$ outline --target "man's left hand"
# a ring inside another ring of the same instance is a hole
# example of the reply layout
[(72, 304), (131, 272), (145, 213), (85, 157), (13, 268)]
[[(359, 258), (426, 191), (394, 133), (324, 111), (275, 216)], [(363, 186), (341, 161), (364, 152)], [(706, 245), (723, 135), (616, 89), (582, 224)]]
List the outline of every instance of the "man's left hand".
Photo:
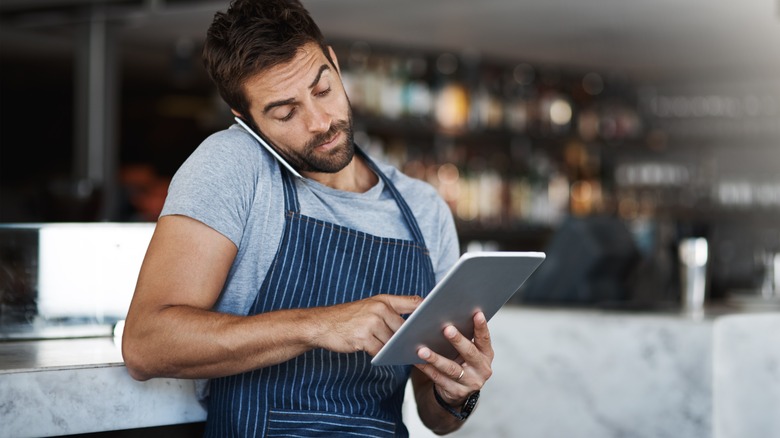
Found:
[(427, 363), (415, 365), (423, 373), (430, 378), (442, 399), (453, 407), (462, 405), (470, 394), (482, 389), (485, 383), (492, 376), (492, 363), (494, 354), (486, 319), (481, 311), (474, 315), (474, 341), (465, 337), (452, 325), (445, 327), (443, 333), (459, 353), (457, 359), (451, 360), (434, 352), (427, 347), (423, 347), (418, 350), (418, 356)]

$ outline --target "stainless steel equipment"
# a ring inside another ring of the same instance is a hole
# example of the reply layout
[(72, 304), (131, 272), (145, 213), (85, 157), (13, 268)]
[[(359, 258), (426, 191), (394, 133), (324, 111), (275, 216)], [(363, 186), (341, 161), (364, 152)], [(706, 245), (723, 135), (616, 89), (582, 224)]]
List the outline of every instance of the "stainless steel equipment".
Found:
[(77, 337), (105, 335), (110, 336), (113, 325), (125, 317), (134, 289), (141, 263), (154, 228), (154, 223), (43, 223), (0, 225), (0, 340), (28, 338)]

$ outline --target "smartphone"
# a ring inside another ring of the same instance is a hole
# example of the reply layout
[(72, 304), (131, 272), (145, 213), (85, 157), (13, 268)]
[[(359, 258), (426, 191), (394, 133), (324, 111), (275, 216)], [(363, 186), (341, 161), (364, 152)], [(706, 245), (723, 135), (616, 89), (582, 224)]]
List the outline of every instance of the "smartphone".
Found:
[(252, 135), (261, 145), (297, 178), (303, 179), (303, 176), (290, 165), (286, 160), (257, 133), (253, 130), (239, 117), (235, 117), (236, 122), (240, 125)]

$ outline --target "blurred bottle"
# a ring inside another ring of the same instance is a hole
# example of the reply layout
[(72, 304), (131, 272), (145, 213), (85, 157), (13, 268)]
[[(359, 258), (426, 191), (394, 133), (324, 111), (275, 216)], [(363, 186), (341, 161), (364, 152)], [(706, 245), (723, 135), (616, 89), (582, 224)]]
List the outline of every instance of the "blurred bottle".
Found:
[(504, 106), (500, 79), (497, 75), (490, 73), (484, 73), (481, 78), (473, 93), (473, 97), (471, 101), (471, 107), (469, 119), (469, 127), (473, 129), (480, 130), (486, 129), (491, 130), (502, 128), (504, 123)]
[(779, 290), (780, 288), (780, 253), (768, 251), (763, 253), (763, 278), (761, 286), (761, 296), (766, 299), (773, 299), (780, 296)]
[(688, 315), (697, 319), (703, 317), (705, 299), (707, 288), (707, 270), (709, 254), (708, 241), (704, 238), (699, 237), (697, 238), (686, 238), (681, 240), (678, 248), (679, 252), (681, 289), (681, 298), (683, 310)]
[(437, 93), (435, 103), (435, 119), (439, 127), (446, 132), (455, 134), (463, 132), (467, 126), (469, 115), (469, 97), (468, 92), (463, 84), (455, 81), (449, 81), (440, 88)]
[(429, 118), (433, 111), (433, 94), (429, 85), (426, 79), (428, 72), (428, 63), (424, 57), (418, 56), (411, 56), (405, 60), (405, 70), (406, 81), (404, 85), (403, 96), (404, 108), (405, 114), (412, 117)]

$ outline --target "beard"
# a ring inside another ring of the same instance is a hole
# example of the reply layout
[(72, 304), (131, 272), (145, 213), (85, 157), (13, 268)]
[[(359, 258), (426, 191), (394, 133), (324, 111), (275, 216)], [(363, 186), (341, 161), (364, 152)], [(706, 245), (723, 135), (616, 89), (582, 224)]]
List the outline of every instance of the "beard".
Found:
[[(327, 132), (316, 135), (307, 142), (302, 151), (285, 151), (288, 159), (295, 168), (300, 171), (327, 173), (336, 173), (345, 168), (353, 158), (355, 150), (353, 139), (352, 116), (351, 109), (347, 120), (340, 120), (333, 123)], [(338, 133), (344, 133), (344, 140), (326, 152), (317, 151), (317, 147), (331, 139)]]

